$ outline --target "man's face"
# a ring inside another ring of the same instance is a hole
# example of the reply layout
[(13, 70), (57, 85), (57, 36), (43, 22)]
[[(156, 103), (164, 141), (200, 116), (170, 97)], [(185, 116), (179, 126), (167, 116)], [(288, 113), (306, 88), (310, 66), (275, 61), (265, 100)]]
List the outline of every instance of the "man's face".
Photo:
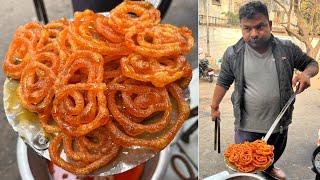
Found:
[(252, 48), (258, 49), (267, 47), (268, 44), (271, 36), (272, 21), (268, 21), (267, 17), (259, 13), (257, 13), (252, 19), (242, 18), (240, 22), (244, 41), (249, 44)]

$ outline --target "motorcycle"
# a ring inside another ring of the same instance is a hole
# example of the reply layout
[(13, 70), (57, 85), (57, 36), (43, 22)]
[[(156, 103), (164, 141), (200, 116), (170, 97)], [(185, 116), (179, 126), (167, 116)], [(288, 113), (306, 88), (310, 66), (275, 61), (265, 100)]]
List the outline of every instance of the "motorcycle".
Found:
[(218, 76), (215, 73), (213, 68), (209, 67), (209, 61), (206, 59), (202, 59), (204, 60), (200, 60), (199, 69), (200, 72), (199, 73), (200, 78), (208, 80), (209, 82), (213, 82), (215, 76)]

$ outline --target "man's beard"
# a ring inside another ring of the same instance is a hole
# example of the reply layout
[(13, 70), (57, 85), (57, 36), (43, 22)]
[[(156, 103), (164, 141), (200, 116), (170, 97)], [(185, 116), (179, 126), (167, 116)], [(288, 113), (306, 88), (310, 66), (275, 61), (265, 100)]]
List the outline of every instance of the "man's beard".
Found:
[(256, 48), (263, 48), (268, 47), (270, 40), (270, 38), (266, 39), (259, 38), (261, 39), (250, 39), (248, 43), (251, 47)]

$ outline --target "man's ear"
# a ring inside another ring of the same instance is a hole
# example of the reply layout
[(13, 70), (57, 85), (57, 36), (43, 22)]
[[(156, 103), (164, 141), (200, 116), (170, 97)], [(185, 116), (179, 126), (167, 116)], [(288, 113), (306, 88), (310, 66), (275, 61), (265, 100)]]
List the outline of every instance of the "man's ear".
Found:
[(269, 21), (270, 31), (272, 31), (272, 21), (271, 20)]

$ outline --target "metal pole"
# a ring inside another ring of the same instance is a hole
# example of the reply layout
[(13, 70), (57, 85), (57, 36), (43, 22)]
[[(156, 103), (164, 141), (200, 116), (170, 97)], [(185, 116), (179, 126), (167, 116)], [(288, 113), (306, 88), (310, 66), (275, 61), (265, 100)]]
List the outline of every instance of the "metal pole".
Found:
[(39, 21), (44, 23), (45, 24), (49, 23), (48, 22), (48, 19), (45, 6), (43, 0), (33, 0), (36, 11), (37, 16), (38, 20)]
[(45, 25), (46, 24), (48, 23), (48, 19), (45, 6), (43, 0), (39, 0), (39, 4), (42, 12), (43, 21)]
[(210, 57), (210, 38), (209, 34), (210, 36), (209, 29), (209, 14), (208, 16), (209, 12), (209, 0), (206, 0), (206, 23), (207, 39), (207, 54), (206, 56)]

